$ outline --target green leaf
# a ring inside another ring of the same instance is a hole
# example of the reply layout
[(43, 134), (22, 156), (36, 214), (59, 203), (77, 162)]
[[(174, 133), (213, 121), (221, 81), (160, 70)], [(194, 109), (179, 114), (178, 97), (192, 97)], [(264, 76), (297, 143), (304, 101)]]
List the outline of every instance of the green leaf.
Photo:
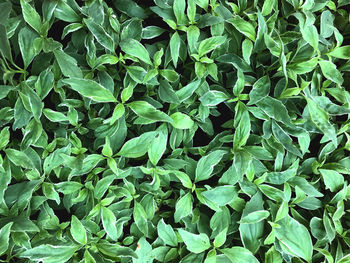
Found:
[[(241, 217), (243, 219), (248, 216), (248, 223), (241, 223), (239, 226), (240, 237), (245, 248), (249, 250), (254, 254), (260, 249), (261, 243), (259, 240), (263, 235), (264, 231), (264, 222), (257, 220), (254, 223), (254, 219), (259, 218), (254, 212), (263, 210), (263, 200), (261, 195), (258, 191), (246, 204)], [(253, 214), (250, 216), (254, 218), (249, 217), (250, 214)], [(264, 214), (262, 217), (263, 218)]]
[(199, 87), (201, 83), (201, 81), (199, 78), (198, 80), (191, 82), (182, 88), (180, 90), (176, 91), (176, 95), (177, 95), (180, 101), (181, 102), (182, 102), (192, 96), (192, 95)]
[(73, 8), (64, 1), (58, 1), (57, 5), (54, 11), (55, 17), (66, 22), (71, 22), (69, 23), (77, 22), (81, 22), (81, 19), (79, 15), (75, 12)]
[(215, 49), (224, 43), (225, 43), (226, 39), (226, 37), (222, 36), (214, 36), (209, 38), (208, 38), (200, 42), (198, 50), (198, 54), (200, 58), (201, 57)]
[(184, 218), (192, 213), (193, 206), (192, 202), (192, 195), (189, 193), (187, 193), (179, 199), (176, 203), (174, 217), (176, 223), (180, 221), (183, 217)]
[(114, 214), (109, 208), (101, 206), (101, 216), (103, 227), (107, 234), (111, 239), (116, 241), (118, 238), (118, 232), (116, 226), (116, 218)]
[(175, 67), (176, 68), (179, 56), (180, 48), (180, 43), (181, 39), (178, 33), (179, 32), (175, 32), (172, 36), (169, 43), (171, 56), (173, 63)]
[(6, 156), (10, 159), (9, 160), (17, 166), (22, 167), (26, 169), (34, 169), (35, 167), (32, 161), (31, 160), (24, 152), (13, 149), (5, 149)]
[(40, 118), (42, 114), (43, 103), (42, 103), (41, 99), (35, 91), (27, 86), (28, 85), (24, 85), (23, 90), (24, 90), (26, 95), (28, 98), (28, 100), (31, 112), (32, 112), (34, 117), (36, 121), (40, 122)]
[(104, 47), (109, 50), (109, 51), (114, 52), (115, 46), (115, 44), (112, 38), (105, 30), (102, 26), (94, 22), (92, 18), (87, 18), (89, 19), (83, 19), (83, 21), (86, 25), (97, 41), (98, 42)]
[(10, 140), (10, 136), (9, 127), (5, 127), (1, 130), (0, 135), (0, 150), (4, 149), (8, 144)]
[(238, 16), (234, 16), (234, 17), (229, 19), (228, 22), (232, 24), (236, 29), (247, 37), (255, 43), (256, 35), (255, 29), (252, 24), (246, 21), (242, 18)]
[(283, 261), (281, 254), (277, 251), (276, 250), (274, 247), (271, 247), (267, 252), (265, 255), (265, 262), (268, 263), (282, 263)]
[(87, 244), (87, 234), (85, 229), (83, 225), (78, 218), (74, 215), (73, 215), (71, 219), (71, 225), (70, 232), (72, 236), (75, 241), (81, 244)]
[(220, 161), (226, 152), (222, 150), (216, 150), (203, 157), (198, 161), (195, 174), (195, 182), (203, 181), (209, 179), (212, 175), (214, 168)]
[(147, 215), (142, 205), (139, 203), (135, 201), (134, 203), (134, 207), (133, 214), (134, 220), (138, 228), (143, 234), (147, 236), (148, 234), (148, 230)]
[(68, 182), (63, 182), (56, 184), (55, 185), (55, 186), (59, 192), (62, 192), (64, 194), (70, 194), (79, 191), (83, 186), (82, 184), (74, 181), (66, 181)]
[(270, 91), (270, 80), (268, 76), (269, 75), (266, 75), (255, 82), (252, 89), (249, 94), (249, 100), (248, 105), (252, 105), (257, 103), (266, 97), (267, 97)]
[(154, 121), (159, 121), (173, 123), (173, 120), (166, 114), (165, 113), (158, 110), (146, 101), (135, 101), (128, 104), (127, 104), (138, 116)]
[(209, 239), (207, 235), (203, 233), (198, 234), (194, 234), (190, 232), (186, 231), (182, 229), (178, 229), (178, 231), (185, 244), (187, 249), (191, 252), (198, 254), (210, 248), (210, 243)]
[(72, 57), (65, 53), (64, 51), (60, 50), (56, 50), (53, 52), (61, 70), (63, 75), (67, 77), (71, 77), (82, 78), (82, 73), (81, 69), (77, 66), (77, 61)]
[(266, 0), (268, 1), (264, 1), (264, 2), (261, 14), (263, 15), (261, 16), (266, 16), (270, 14), (277, 3), (277, 1), (275, 0)]
[(159, 236), (163, 241), (166, 245), (171, 245), (169, 246), (177, 247), (178, 244), (177, 237), (171, 225), (165, 224), (164, 220), (162, 219), (158, 221), (157, 230)]
[(185, 18), (185, 10), (186, 4), (185, 0), (174, 0), (173, 5), (173, 10), (178, 24), (181, 24), (185, 22), (184, 20)]
[(60, 204), (60, 199), (59, 195), (54, 188), (53, 184), (44, 182), (42, 186), (42, 189), (44, 194), (47, 198), (51, 200), (55, 200), (57, 204)]
[(284, 130), (274, 121), (272, 121), (272, 130), (273, 134), (277, 140), (281, 143), (286, 150), (293, 154), (297, 156), (302, 157), (302, 155), (300, 151), (293, 145), (293, 141), (292, 140)]
[(301, 31), (302, 35), (306, 42), (307, 42), (315, 49), (313, 50), (318, 50), (318, 47), (319, 37), (317, 29), (315, 26), (316, 25), (304, 25), (301, 29)]
[(159, 36), (166, 31), (162, 28), (157, 26), (147, 26), (142, 29), (142, 38), (145, 39), (152, 39)]
[(187, 115), (180, 112), (177, 112), (170, 115), (170, 117), (173, 121), (173, 126), (178, 129), (190, 129), (193, 127), (194, 123), (194, 121), (188, 116)]
[(121, 48), (126, 54), (136, 57), (142, 61), (150, 65), (152, 65), (152, 63), (150, 59), (148, 51), (146, 49), (141, 43), (134, 39), (129, 39), (131, 38), (121, 41), (119, 44)]
[(311, 262), (313, 251), (313, 247), (310, 235), (306, 227), (291, 217), (289, 215), (279, 222), (280, 227), (274, 229), (276, 236), (280, 243), (284, 252), (293, 256), (301, 257), (302, 258), (309, 262)]
[(11, 2), (5, 2), (0, 4), (0, 24), (5, 24), (6, 21), (9, 17), (10, 11), (11, 13), (12, 6)]
[(319, 170), (321, 174), (325, 185), (326, 185), (326, 189), (330, 189), (331, 192), (335, 192), (339, 190), (343, 187), (344, 183), (344, 177), (339, 173), (337, 171), (324, 169), (319, 169)]
[(270, 117), (275, 119), (276, 120), (285, 124), (290, 124), (291, 122), (287, 109), (281, 101), (268, 96), (264, 98), (257, 103), (257, 106), (262, 110)]
[(12, 222), (3, 226), (0, 230), (0, 255), (3, 255), (7, 250), (9, 246), (10, 241), (9, 236), (10, 238), (10, 231), (13, 224)]
[(307, 104), (311, 120), (315, 125), (315, 126), (323, 132), (328, 138), (329, 141), (330, 139), (336, 148), (337, 145), (337, 138), (336, 131), (334, 127), (329, 121), (329, 117), (328, 115), (314, 100), (307, 98)]
[(38, 37), (38, 35), (28, 28), (24, 27), (25, 28), (22, 28), (18, 34), (18, 42), (19, 46), (22, 56), (25, 68), (27, 68), (29, 65), (33, 60), (36, 54), (33, 44), (34, 39)]
[(328, 55), (329, 55), (336, 58), (345, 59), (350, 59), (350, 45), (346, 45), (348, 46), (343, 46), (334, 48), (331, 52), (328, 53)]
[(200, 31), (199, 28), (193, 25), (192, 25), (188, 27), (187, 32), (187, 37), (188, 47), (190, 51), (190, 54), (192, 54), (196, 52), (197, 48), (197, 42), (200, 35)]
[(245, 39), (242, 44), (242, 55), (247, 64), (250, 64), (250, 58), (252, 53), (253, 47), (253, 43), (249, 39)]
[(147, 153), (153, 139), (155, 138), (156, 134), (155, 132), (147, 132), (149, 133), (145, 133), (138, 137), (128, 140), (117, 154), (128, 158), (137, 158), (142, 156)]
[(68, 121), (68, 120), (67, 116), (60, 112), (54, 111), (50, 109), (43, 109), (43, 112), (46, 118), (50, 120), (52, 122), (61, 122)]
[(211, 90), (207, 92), (201, 97), (199, 99), (204, 106), (214, 106), (219, 104), (229, 99), (229, 95), (228, 97), (224, 92), (213, 90)]
[(337, 69), (335, 64), (334, 64), (330, 61), (322, 60), (324, 61), (319, 61), (319, 64), (321, 68), (323, 75), (328, 79), (340, 85), (344, 82), (343, 78), (339, 71)]
[(162, 126), (158, 133), (151, 143), (149, 148), (148, 150), (148, 154), (149, 158), (152, 163), (152, 164), (157, 165), (162, 156), (165, 152), (167, 147), (168, 135), (168, 131), (165, 125), (163, 126)]
[(28, 258), (33, 261), (43, 261), (46, 263), (62, 262), (62, 263), (66, 262), (73, 256), (75, 252), (78, 248), (75, 246), (69, 245), (71, 246), (65, 246), (61, 245), (57, 246), (51, 245), (40, 245), (24, 251), (25, 252), (20, 253), (20, 257), (23, 257)]
[(259, 210), (250, 213), (242, 218), (240, 222), (242, 224), (252, 224), (257, 223), (269, 217), (270, 213), (268, 211), (264, 210)]
[(42, 24), (40, 16), (37, 12), (29, 3), (24, 0), (20, 0), (21, 7), (23, 16), (25, 21), (35, 30), (40, 34), (41, 32)]
[(0, 25), (0, 53), (6, 58), (11, 61), (12, 61), (12, 56), (10, 44), (7, 35), (7, 31), (5, 26), (1, 24)]
[(83, 79), (79, 78), (71, 77), (72, 78), (62, 80), (63, 83), (70, 86), (70, 88), (76, 91), (83, 96), (95, 101), (100, 102), (116, 102), (116, 99), (112, 93), (108, 90), (96, 82), (92, 80)]
[(203, 192), (202, 191), (202, 195), (210, 201), (214, 203), (218, 206), (224, 206), (231, 203), (233, 200), (237, 195), (237, 194), (236, 190), (234, 186), (219, 186)]
[(338, 260), (337, 263), (349, 263), (350, 261), (350, 255), (345, 255), (347, 256), (343, 256), (340, 260), (339, 258), (339, 262)]
[(221, 249), (220, 251), (225, 254), (228, 259), (233, 263), (257, 263), (259, 262), (250, 251), (242, 247), (231, 247), (233, 248), (229, 248)]
[(233, 143), (234, 145), (234, 149), (236, 150), (240, 148), (245, 145), (248, 139), (250, 134), (251, 126), (249, 114), (250, 113), (246, 110), (242, 113), (240, 121), (237, 128), (236, 129), (234, 135)]

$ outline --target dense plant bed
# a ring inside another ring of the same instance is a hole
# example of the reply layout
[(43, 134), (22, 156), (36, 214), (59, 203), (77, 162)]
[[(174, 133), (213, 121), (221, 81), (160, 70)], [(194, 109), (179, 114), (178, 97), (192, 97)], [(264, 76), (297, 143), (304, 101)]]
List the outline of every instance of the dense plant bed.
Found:
[(10, 0), (0, 2), (0, 262), (89, 263), (120, 262), (149, 263), (153, 262), (212, 263), (350, 262), (350, 190), (347, 179), (350, 175), (350, 92), (350, 33), (348, 0), (269, 0), (265, 1), (251, 0), (228, 1), (222, 0), (116, 0), (112, 1), (44, 0), (40, 1)]

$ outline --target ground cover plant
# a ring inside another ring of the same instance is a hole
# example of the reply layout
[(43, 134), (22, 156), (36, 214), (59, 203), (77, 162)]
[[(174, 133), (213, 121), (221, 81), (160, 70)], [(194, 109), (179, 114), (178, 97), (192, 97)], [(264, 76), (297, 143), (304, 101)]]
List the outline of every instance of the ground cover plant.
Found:
[(200, 263), (313, 262), (350, 263), (350, 189), (347, 183), (350, 172), (350, 96), (349, 92), (350, 50), (349, 0), (343, 0), (209, 0), (86, 0), (2, 1), (0, 8), (0, 262), (89, 263), (127, 262), (140, 263), (163, 262)]

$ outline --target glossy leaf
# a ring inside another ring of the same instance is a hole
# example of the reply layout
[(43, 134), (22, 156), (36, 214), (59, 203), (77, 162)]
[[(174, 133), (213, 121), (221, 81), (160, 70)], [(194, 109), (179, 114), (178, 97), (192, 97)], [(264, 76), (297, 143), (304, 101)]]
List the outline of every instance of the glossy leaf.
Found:
[(108, 90), (96, 82), (92, 80), (83, 79), (77, 78), (73, 77), (75, 78), (71, 78), (63, 80), (62, 81), (63, 83), (70, 86), (70, 88), (74, 90), (83, 96), (91, 99), (98, 102), (116, 102), (116, 100), (112, 93)]

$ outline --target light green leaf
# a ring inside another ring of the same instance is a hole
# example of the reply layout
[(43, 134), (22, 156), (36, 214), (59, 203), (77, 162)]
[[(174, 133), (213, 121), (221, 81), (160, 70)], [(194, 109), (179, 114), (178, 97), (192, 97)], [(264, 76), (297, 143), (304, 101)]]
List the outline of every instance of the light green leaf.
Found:
[(61, 122), (68, 121), (68, 120), (67, 116), (60, 112), (54, 111), (50, 109), (43, 109), (43, 112), (46, 118), (47, 118), (52, 122)]
[(13, 149), (5, 149), (6, 156), (10, 159), (9, 160), (17, 166), (22, 167), (26, 169), (34, 169), (35, 167), (32, 161), (31, 160), (24, 152)]
[(22, 56), (25, 68), (27, 68), (34, 58), (36, 54), (33, 44), (34, 39), (38, 37), (38, 35), (27, 27), (24, 27), (19, 31), (18, 36), (18, 42), (19, 46)]
[(183, 218), (191, 214), (192, 212), (193, 207), (192, 200), (192, 195), (189, 193), (188, 193), (183, 196), (176, 202), (175, 209), (174, 218), (176, 223), (180, 221)]
[(146, 49), (141, 43), (134, 39), (129, 39), (131, 38), (121, 41), (119, 44), (122, 50), (123, 51), (129, 55), (136, 57), (142, 61), (150, 65), (152, 65), (152, 63), (150, 59), (148, 51)]
[(147, 236), (148, 234), (148, 230), (147, 215), (143, 206), (139, 203), (135, 201), (134, 200), (134, 205), (133, 214), (134, 220), (138, 228), (143, 234)]
[(70, 232), (72, 236), (75, 241), (81, 244), (86, 244), (87, 242), (87, 234), (85, 229), (83, 225), (78, 218), (74, 215), (72, 215), (71, 221), (71, 225)]
[(168, 138), (168, 131), (165, 125), (165, 123), (163, 127), (162, 125), (161, 128), (154, 139), (153, 140), (148, 150), (148, 154), (149, 158), (152, 163), (152, 164), (157, 165), (157, 164), (166, 150)]
[(164, 220), (162, 219), (158, 221), (157, 230), (159, 236), (163, 241), (166, 245), (171, 245), (169, 246), (177, 247), (178, 244), (177, 237), (171, 225), (165, 224)]
[(190, 129), (193, 127), (194, 123), (194, 121), (188, 116), (187, 115), (180, 112), (177, 112), (170, 115), (170, 117), (173, 121), (173, 126), (178, 129)]
[(90, 19), (83, 19), (84, 23), (85, 23), (89, 30), (94, 36), (97, 41), (104, 47), (110, 51), (114, 53), (115, 45), (113, 40), (111, 36), (106, 32), (102, 26), (94, 22), (92, 18), (88, 18)]
[(102, 223), (103, 227), (107, 234), (111, 239), (116, 241), (118, 238), (118, 232), (116, 226), (116, 218), (114, 214), (109, 208), (105, 207), (101, 207), (101, 215)]
[(79, 191), (83, 186), (82, 184), (74, 181), (65, 181), (67, 182), (63, 182), (55, 184), (55, 186), (59, 192), (62, 192), (64, 194), (70, 194)]
[(64, 263), (68, 261), (73, 255), (78, 248), (79, 247), (72, 245), (68, 246), (64, 246), (58, 245), (60, 246), (48, 245), (42, 245), (26, 250), (20, 254), (20, 257), (23, 257), (28, 258), (33, 261), (42, 261), (46, 263), (51, 263), (60, 262)]
[(186, 1), (184, 0), (174, 0), (173, 5), (173, 10), (178, 24), (183, 24), (185, 21), (185, 15)]
[(223, 252), (230, 261), (230, 262), (235, 263), (259, 263), (259, 262), (250, 251), (245, 248), (241, 247), (231, 247), (233, 248), (228, 248), (222, 249), (219, 251)]
[(232, 24), (236, 29), (247, 37), (255, 43), (256, 35), (255, 29), (252, 24), (246, 21), (242, 18), (238, 16), (234, 16), (234, 17), (229, 19), (228, 22)]
[(249, 137), (251, 129), (251, 124), (249, 114), (250, 113), (246, 110), (242, 113), (241, 118), (239, 123), (234, 133), (234, 138), (233, 143), (235, 151), (245, 145)]
[(40, 16), (34, 8), (27, 2), (25, 0), (21, 0), (20, 2), (23, 16), (25, 21), (34, 29), (39, 33), (41, 33), (41, 30), (42, 24)]
[(11, 227), (13, 224), (13, 222), (10, 222), (3, 226), (0, 230), (0, 255), (3, 255), (7, 250), (8, 249), (10, 240), (9, 241)]
[(267, 74), (265, 76), (261, 78), (254, 83), (253, 88), (250, 92), (249, 95), (249, 100), (248, 105), (252, 105), (257, 103), (266, 97), (267, 97), (270, 91), (270, 80)]
[(282, 246), (283, 251), (288, 254), (302, 258), (309, 262), (311, 262), (313, 251), (313, 246), (311, 238), (309, 233), (306, 227), (291, 217), (289, 215), (279, 222), (280, 227), (274, 229), (277, 238), (280, 242)]
[(313, 99), (307, 98), (307, 102), (309, 114), (312, 122), (314, 123), (316, 127), (322, 131), (328, 138), (328, 139), (332, 141), (335, 147), (337, 146), (337, 138), (336, 131), (334, 127), (329, 121), (329, 116)]
[(206, 180), (210, 178), (215, 166), (218, 164), (226, 152), (222, 150), (216, 150), (203, 157), (198, 161), (195, 174), (195, 182)]
[(180, 101), (181, 102), (182, 102), (192, 96), (192, 95), (199, 87), (201, 83), (201, 81), (199, 78), (198, 80), (191, 82), (182, 88), (180, 90), (176, 91), (176, 95), (177, 95)]
[(170, 51), (172, 60), (175, 67), (176, 68), (179, 56), (180, 48), (180, 42), (181, 40), (179, 35), (177, 31), (172, 35), (172, 36), (169, 43), (170, 47)]
[(316, 25), (304, 25), (301, 29), (301, 31), (302, 35), (306, 42), (307, 42), (316, 50), (318, 49), (318, 45), (319, 37), (317, 29), (315, 26)]
[(44, 194), (47, 198), (51, 200), (55, 200), (57, 204), (60, 204), (60, 199), (59, 195), (56, 191), (53, 185), (53, 184), (45, 182), (42, 185), (42, 189)]
[(339, 173), (337, 171), (325, 169), (319, 169), (319, 170), (321, 174), (325, 185), (326, 185), (326, 189), (330, 189), (331, 192), (335, 192), (341, 189), (344, 185), (344, 177)]
[(350, 45), (346, 45), (348, 46), (343, 46), (334, 48), (331, 52), (328, 53), (328, 55), (329, 55), (336, 58), (345, 59), (350, 59)]
[(178, 231), (183, 240), (185, 244), (187, 249), (191, 252), (198, 254), (210, 248), (210, 242), (208, 237), (205, 233), (195, 234), (191, 233), (182, 229), (178, 229)]
[(116, 99), (112, 93), (101, 85), (96, 82), (92, 80), (83, 79), (79, 78), (72, 77), (72, 78), (62, 80), (63, 83), (70, 86), (71, 88), (79, 93), (83, 96), (95, 101), (100, 102), (116, 102)]
[(339, 71), (337, 69), (335, 64), (334, 64), (330, 61), (322, 60), (324, 61), (319, 61), (319, 64), (321, 68), (323, 75), (328, 79), (340, 85), (344, 82), (343, 78)]
[(209, 38), (208, 38), (200, 42), (198, 50), (198, 54), (200, 58), (201, 57), (215, 49), (226, 41), (226, 37), (222, 36), (214, 36)]
[(204, 106), (214, 106), (219, 104), (229, 99), (229, 96), (223, 92), (215, 90), (209, 90), (211, 91), (207, 91), (203, 96), (202, 95), (199, 99)]
[(269, 217), (270, 213), (268, 211), (264, 210), (256, 210), (258, 211), (254, 211), (243, 217), (242, 218), (240, 222), (241, 224), (245, 223), (246, 224), (253, 224), (261, 221)]
[(266, 0), (268, 1), (264, 1), (264, 2), (261, 14), (263, 15), (261, 16), (266, 16), (270, 14), (277, 3), (277, 1), (275, 0)]
[(154, 121), (159, 121), (173, 123), (173, 121), (167, 114), (163, 112), (158, 110), (146, 101), (135, 101), (128, 104), (127, 104), (138, 116)]
[(237, 194), (236, 190), (234, 186), (230, 186), (226, 185), (228, 186), (218, 186), (209, 190), (202, 192), (202, 195), (210, 201), (214, 203), (218, 206), (224, 206), (231, 203), (233, 200), (237, 195)]
[(53, 52), (57, 61), (59, 65), (63, 75), (67, 77), (71, 77), (82, 78), (82, 73), (81, 69), (77, 66), (77, 61), (72, 57), (65, 53), (64, 51), (60, 50), (56, 50)]
[(118, 155), (123, 156), (129, 158), (137, 158), (142, 156), (147, 153), (148, 150), (152, 141), (155, 137), (157, 133), (155, 132), (147, 132), (149, 133), (145, 133), (138, 137), (131, 139), (126, 142), (118, 153)]

